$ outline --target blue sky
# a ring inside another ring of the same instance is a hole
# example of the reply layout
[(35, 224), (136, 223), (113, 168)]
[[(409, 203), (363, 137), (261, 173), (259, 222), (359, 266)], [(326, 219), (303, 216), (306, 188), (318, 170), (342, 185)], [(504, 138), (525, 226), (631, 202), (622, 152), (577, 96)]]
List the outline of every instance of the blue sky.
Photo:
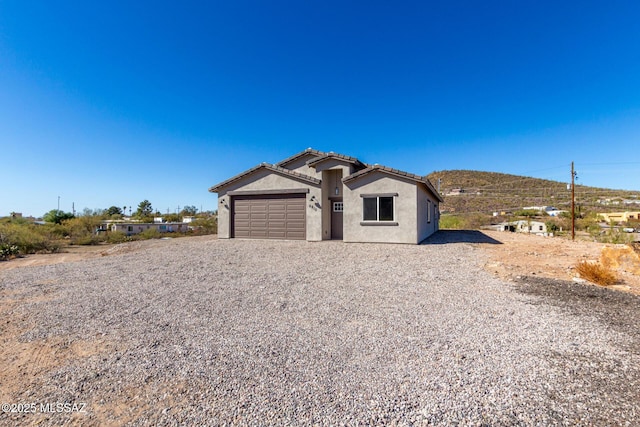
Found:
[(475, 169), (568, 181), (571, 161), (575, 161), (581, 184), (640, 191), (640, 3), (636, 1), (493, 2), (465, 1), (234, 1), (170, 2), (0, 1), (0, 161), (4, 177), (0, 190), (0, 216), (16, 211), (38, 216), (56, 207), (59, 195), (61, 210), (131, 206), (147, 198), (161, 213), (189, 204), (205, 210), (216, 209), (216, 198), (207, 188), (261, 162), (276, 162), (308, 147), (345, 154), (419, 174), (446, 169)]

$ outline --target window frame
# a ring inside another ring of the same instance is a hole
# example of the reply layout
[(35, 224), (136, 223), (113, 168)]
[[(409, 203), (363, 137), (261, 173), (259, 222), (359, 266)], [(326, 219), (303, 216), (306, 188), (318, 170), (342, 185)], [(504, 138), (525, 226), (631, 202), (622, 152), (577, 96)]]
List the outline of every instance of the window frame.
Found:
[[(384, 194), (379, 195), (361, 195), (363, 201), (362, 210), (363, 208), (362, 217), (363, 218), (362, 223), (371, 224), (396, 224), (396, 208), (395, 198), (398, 195)], [(380, 207), (381, 199), (391, 199), (391, 219), (380, 219)], [(366, 200), (370, 200), (375, 198), (376, 214), (376, 219), (365, 219), (365, 206)]]

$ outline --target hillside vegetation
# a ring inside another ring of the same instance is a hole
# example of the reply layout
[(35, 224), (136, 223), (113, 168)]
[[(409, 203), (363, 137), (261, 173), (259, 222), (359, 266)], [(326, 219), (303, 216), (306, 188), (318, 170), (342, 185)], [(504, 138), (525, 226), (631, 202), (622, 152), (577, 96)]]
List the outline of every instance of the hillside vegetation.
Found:
[[(484, 214), (517, 210), (527, 206), (550, 206), (566, 210), (570, 209), (571, 192), (566, 183), (536, 178), (501, 173), (464, 170), (435, 171), (427, 176), (436, 188), (440, 179), (440, 190), (444, 200), (440, 210), (444, 213), (467, 214), (475, 213)], [(577, 212), (586, 211), (598, 212), (628, 210), (640, 210), (640, 204), (630, 205), (623, 205), (621, 200), (640, 200), (640, 191), (616, 190), (584, 186), (576, 184), (575, 191)], [(460, 188), (463, 192), (458, 195), (450, 194)], [(610, 199), (609, 205), (601, 201)], [(620, 204), (614, 204), (617, 199)]]

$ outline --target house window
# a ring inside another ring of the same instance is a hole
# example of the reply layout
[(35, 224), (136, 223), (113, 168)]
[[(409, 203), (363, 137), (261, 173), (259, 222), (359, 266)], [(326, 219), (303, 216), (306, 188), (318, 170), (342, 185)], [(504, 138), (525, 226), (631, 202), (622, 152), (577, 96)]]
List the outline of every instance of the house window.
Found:
[(333, 202), (333, 212), (343, 212), (343, 202)]
[(431, 223), (431, 218), (432, 204), (431, 200), (428, 200), (427, 207), (427, 222), (430, 223)]
[(365, 197), (363, 200), (363, 221), (394, 221), (394, 197)]
[(133, 230), (133, 226), (127, 226), (127, 231), (132, 232)]

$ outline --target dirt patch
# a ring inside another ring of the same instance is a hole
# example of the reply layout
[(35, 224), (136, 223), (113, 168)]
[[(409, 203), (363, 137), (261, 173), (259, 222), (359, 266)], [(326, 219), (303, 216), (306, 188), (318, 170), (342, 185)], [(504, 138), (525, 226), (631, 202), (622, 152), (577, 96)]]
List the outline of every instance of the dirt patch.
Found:
[(62, 252), (49, 254), (31, 254), (5, 261), (0, 262), (0, 271), (24, 267), (37, 266), (79, 261), (103, 256), (102, 253), (117, 245), (100, 245), (98, 246), (68, 246), (63, 249)]
[(598, 261), (612, 268), (618, 276), (620, 282), (610, 288), (631, 292), (640, 295), (640, 257), (630, 246), (606, 244), (578, 240), (572, 241), (564, 238), (554, 237), (545, 237), (520, 233), (515, 233), (491, 231), (482, 231), (489, 237), (502, 244), (479, 244), (489, 254), (489, 259), (485, 265), (485, 269), (503, 278), (511, 280), (519, 276), (528, 276), (568, 280), (573, 280), (577, 275), (574, 267), (578, 262), (587, 260)]
[[(152, 239), (146, 240), (129, 242), (118, 244), (103, 244), (95, 246), (66, 246), (60, 253), (46, 254), (32, 254), (6, 261), (0, 261), (0, 271), (26, 267), (47, 265), (70, 262), (76, 262), (96, 258), (127, 253), (131, 253), (152, 248), (166, 243), (164, 239)], [(215, 239), (217, 235), (199, 236), (180, 238), (181, 239), (204, 240)]]
[(25, 341), (20, 338), (34, 327), (28, 316), (19, 314), (18, 306), (34, 303), (45, 303), (55, 298), (54, 294), (49, 294), (41, 296), (26, 296), (17, 292), (1, 291), (0, 296), (2, 303), (0, 310), (0, 383), (2, 387), (0, 391), (0, 401), (5, 402), (18, 402), (18, 397), (26, 390), (37, 388), (42, 382), (45, 374), (61, 366), (71, 360), (91, 356), (106, 350), (106, 344), (103, 340), (87, 341), (73, 340), (60, 336), (42, 340)]

